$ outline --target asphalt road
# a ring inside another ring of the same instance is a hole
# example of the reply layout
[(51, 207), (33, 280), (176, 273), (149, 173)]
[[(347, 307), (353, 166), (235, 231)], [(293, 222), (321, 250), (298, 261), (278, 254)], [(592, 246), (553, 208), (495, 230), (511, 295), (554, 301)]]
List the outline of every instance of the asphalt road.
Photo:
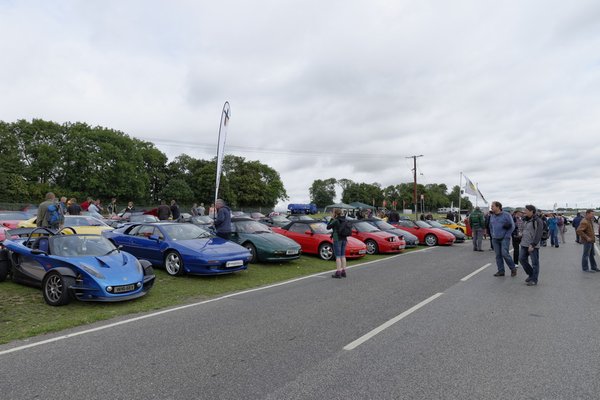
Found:
[(581, 248), (570, 231), (567, 235), (568, 243), (558, 248), (542, 248), (539, 286), (527, 288), (521, 268), (517, 277), (494, 278), (493, 252), (472, 252), (470, 243), (425, 250), (351, 268), (346, 279), (337, 280), (324, 273), (286, 284), (239, 294), (129, 321), (122, 319), (0, 346), (0, 399), (402, 399), (598, 399), (600, 395), (599, 364), (600, 274), (580, 272)]

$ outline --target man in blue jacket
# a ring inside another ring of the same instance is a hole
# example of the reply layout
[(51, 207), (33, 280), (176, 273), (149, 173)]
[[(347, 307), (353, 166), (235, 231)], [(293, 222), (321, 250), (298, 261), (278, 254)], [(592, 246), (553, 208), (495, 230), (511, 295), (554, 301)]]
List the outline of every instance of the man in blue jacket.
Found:
[(214, 224), (216, 231), (217, 236), (222, 238), (228, 240), (230, 239), (231, 229), (231, 212), (230, 208), (226, 206), (225, 202), (221, 199), (217, 199), (215, 204), (217, 211), (216, 220), (215, 218)]
[(502, 206), (500, 202), (494, 201), (491, 206), (490, 223), (490, 228), (494, 251), (496, 256), (497, 272), (494, 276), (505, 276), (505, 270), (504, 263), (505, 261), (511, 271), (511, 276), (514, 277), (517, 275), (516, 265), (510, 256), (509, 251), (511, 236), (515, 226), (513, 219), (509, 213), (502, 210)]

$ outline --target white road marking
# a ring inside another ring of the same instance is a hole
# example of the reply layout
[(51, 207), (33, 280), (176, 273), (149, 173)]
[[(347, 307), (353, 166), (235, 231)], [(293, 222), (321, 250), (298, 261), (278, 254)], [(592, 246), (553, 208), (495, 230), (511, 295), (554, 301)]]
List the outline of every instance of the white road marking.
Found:
[[(180, 310), (222, 300), (233, 297), (293, 283), (315, 277), (321, 277), (321, 275), (331, 274), (335, 270), (331, 270), (310, 275), (270, 285), (234, 293), (203, 301), (177, 307), (164, 310), (141, 316), (132, 318), (117, 322), (60, 336), (45, 340), (0, 351), (0, 356), (7, 354), (50, 343), (111, 328), (145, 319)], [(380, 259), (367, 262), (347, 267), (347, 269), (350, 269), (375, 263), (393, 258), (423, 251), (429, 250), (430, 248), (413, 251), (408, 253), (398, 254), (384, 259)]]
[(491, 263), (487, 263), (489, 264), (486, 264), (477, 270), (462, 278), (461, 281), (466, 281), (473, 276), (482, 271), (486, 268), (491, 265)]
[(346, 350), (352, 350), (394, 324), (427, 304), (441, 296), (444, 293), (437, 293), (429, 298), (414, 306), (376, 328), (354, 341), (347, 345), (342, 349)]

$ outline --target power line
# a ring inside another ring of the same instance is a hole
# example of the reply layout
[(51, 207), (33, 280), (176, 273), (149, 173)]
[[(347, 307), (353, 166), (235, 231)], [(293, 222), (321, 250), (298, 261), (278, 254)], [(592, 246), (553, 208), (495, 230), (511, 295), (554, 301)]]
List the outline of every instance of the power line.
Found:
[[(274, 149), (253, 147), (228, 144), (226, 149), (231, 152), (251, 153), (274, 154), (282, 154), (296, 156), (316, 156), (314, 157), (335, 155), (340, 156), (347, 156), (367, 159), (371, 158), (392, 157), (398, 157), (398, 154), (390, 154), (352, 153), (348, 153), (336, 151), (320, 151), (300, 149)], [(196, 143), (189, 141), (181, 141), (150, 138), (139, 138), (157, 144), (161, 144), (165, 146), (194, 148), (211, 151), (216, 151), (216, 144), (200, 143)]]

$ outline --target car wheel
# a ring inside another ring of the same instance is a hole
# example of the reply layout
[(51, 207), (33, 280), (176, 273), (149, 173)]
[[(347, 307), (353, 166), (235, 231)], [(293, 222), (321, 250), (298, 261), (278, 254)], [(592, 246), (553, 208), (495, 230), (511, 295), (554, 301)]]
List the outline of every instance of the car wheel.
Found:
[(257, 261), (257, 251), (255, 246), (251, 243), (247, 242), (248, 243), (244, 243), (243, 246), (244, 247), (249, 250), (251, 254), (251, 259), (248, 261), (251, 263), (256, 263)]
[(427, 234), (425, 237), (425, 244), (428, 246), (436, 246), (438, 242), (438, 241), (437, 237), (433, 234)]
[(377, 243), (373, 240), (366, 240), (365, 242), (366, 246), (366, 250), (367, 254), (371, 255), (375, 254), (379, 252)]
[(51, 271), (44, 277), (42, 285), (44, 301), (51, 306), (60, 306), (68, 304), (72, 298), (72, 294), (69, 287), (75, 284), (74, 278), (61, 275), (59, 272)]
[(182, 275), (184, 272), (184, 268), (183, 261), (180, 255), (175, 251), (169, 251), (165, 256), (165, 267), (166, 271), (169, 275), (174, 276)]
[(9, 261), (7, 260), (0, 260), (0, 282), (1, 282), (5, 281), (8, 275), (9, 269)]
[(334, 255), (333, 248), (331, 243), (325, 242), (326, 243), (322, 243), (319, 247), (319, 257), (324, 260), (328, 261), (334, 259)]

